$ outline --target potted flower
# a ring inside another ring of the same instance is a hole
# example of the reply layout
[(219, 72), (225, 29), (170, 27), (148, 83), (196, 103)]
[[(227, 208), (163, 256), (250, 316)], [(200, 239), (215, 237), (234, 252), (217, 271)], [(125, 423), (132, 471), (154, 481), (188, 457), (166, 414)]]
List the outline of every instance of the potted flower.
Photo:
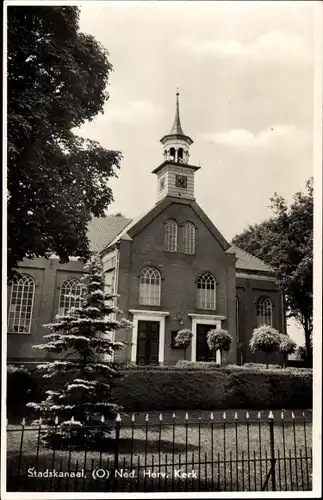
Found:
[(253, 331), (252, 337), (249, 343), (250, 347), (253, 352), (257, 351), (261, 351), (265, 353), (266, 357), (266, 366), (268, 369), (268, 353), (278, 352), (281, 341), (280, 333), (272, 327), (267, 325), (262, 326), (257, 328)]
[(281, 341), (279, 347), (279, 349), (283, 356), (283, 367), (286, 368), (287, 366), (288, 354), (293, 354), (296, 350), (297, 345), (291, 337), (290, 337), (286, 334), (282, 334), (280, 335)]
[(210, 350), (215, 356), (218, 349), (220, 352), (221, 358), (220, 362), (222, 366), (222, 355), (223, 351), (229, 351), (232, 340), (232, 336), (228, 332), (227, 330), (221, 329), (211, 329), (207, 334), (207, 343)]
[(183, 330), (178, 331), (175, 338), (175, 345), (176, 347), (180, 347), (184, 349), (184, 361), (186, 358), (186, 351), (188, 346), (190, 345), (193, 334), (192, 334), (191, 330), (185, 329), (181, 329)]

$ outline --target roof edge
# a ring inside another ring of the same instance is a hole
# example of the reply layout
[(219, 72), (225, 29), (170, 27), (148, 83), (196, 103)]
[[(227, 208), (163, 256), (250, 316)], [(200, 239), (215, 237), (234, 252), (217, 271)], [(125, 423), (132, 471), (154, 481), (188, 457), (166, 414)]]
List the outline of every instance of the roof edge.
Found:
[(152, 173), (158, 173), (158, 171), (168, 164), (171, 165), (179, 166), (191, 169), (195, 171), (199, 170), (202, 167), (198, 166), (184, 163), (177, 162), (170, 160), (166, 160), (163, 162), (152, 171)]

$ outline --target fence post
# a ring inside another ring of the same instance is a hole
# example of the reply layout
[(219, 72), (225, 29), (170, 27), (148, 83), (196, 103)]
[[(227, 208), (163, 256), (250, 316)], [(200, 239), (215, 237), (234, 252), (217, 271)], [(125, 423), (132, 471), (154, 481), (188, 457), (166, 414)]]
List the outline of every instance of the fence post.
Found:
[(119, 466), (119, 448), (120, 430), (120, 426), (121, 418), (119, 412), (116, 418), (116, 434), (115, 447), (114, 466), (114, 471), (118, 470)]
[(20, 447), (18, 463), (18, 478), (20, 475), (21, 464), (22, 458), (22, 454), (24, 435), (24, 430), (26, 423), (25, 417), (23, 417), (21, 424), (21, 434)]
[(271, 462), (271, 466), (272, 486), (272, 491), (276, 491), (276, 486), (275, 465), (275, 458), (274, 437), (274, 416), (272, 412), (273, 411), (270, 411), (269, 416), (269, 422), (270, 442), (270, 446)]
[(119, 448), (120, 430), (120, 426), (121, 418), (119, 413), (118, 413), (115, 420), (115, 441), (114, 460), (113, 469), (112, 474), (113, 472), (112, 483), (112, 491), (116, 492), (117, 488), (117, 473), (119, 466)]

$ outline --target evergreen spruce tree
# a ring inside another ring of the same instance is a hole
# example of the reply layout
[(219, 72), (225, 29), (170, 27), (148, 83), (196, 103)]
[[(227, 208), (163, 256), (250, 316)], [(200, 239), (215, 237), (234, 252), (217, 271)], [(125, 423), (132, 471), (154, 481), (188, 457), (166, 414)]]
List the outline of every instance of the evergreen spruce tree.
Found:
[(48, 390), (46, 399), (39, 403), (28, 403), (38, 413), (46, 427), (43, 434), (43, 440), (50, 448), (95, 449), (102, 448), (111, 430), (107, 422), (115, 418), (122, 408), (112, 401), (111, 392), (114, 381), (120, 376), (119, 367), (115, 362), (105, 360), (102, 355), (110, 355), (124, 347), (126, 343), (113, 341), (111, 333), (121, 328), (131, 327), (131, 323), (125, 319), (117, 320), (112, 318), (120, 311), (113, 304), (114, 295), (106, 294), (104, 290), (104, 280), (100, 258), (94, 255), (86, 266), (83, 279), (85, 291), (80, 308), (73, 308), (64, 315), (58, 315), (55, 323), (46, 325), (52, 332), (44, 336), (49, 342), (34, 347), (60, 356), (56, 360), (38, 366), (43, 379), (49, 379), (53, 390)]

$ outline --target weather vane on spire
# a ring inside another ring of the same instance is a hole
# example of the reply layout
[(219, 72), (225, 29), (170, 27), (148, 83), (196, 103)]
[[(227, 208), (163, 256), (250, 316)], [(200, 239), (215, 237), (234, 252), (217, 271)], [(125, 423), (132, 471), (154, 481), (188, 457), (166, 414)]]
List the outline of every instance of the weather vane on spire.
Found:
[(179, 87), (177, 87), (177, 91), (176, 96), (179, 96)]

